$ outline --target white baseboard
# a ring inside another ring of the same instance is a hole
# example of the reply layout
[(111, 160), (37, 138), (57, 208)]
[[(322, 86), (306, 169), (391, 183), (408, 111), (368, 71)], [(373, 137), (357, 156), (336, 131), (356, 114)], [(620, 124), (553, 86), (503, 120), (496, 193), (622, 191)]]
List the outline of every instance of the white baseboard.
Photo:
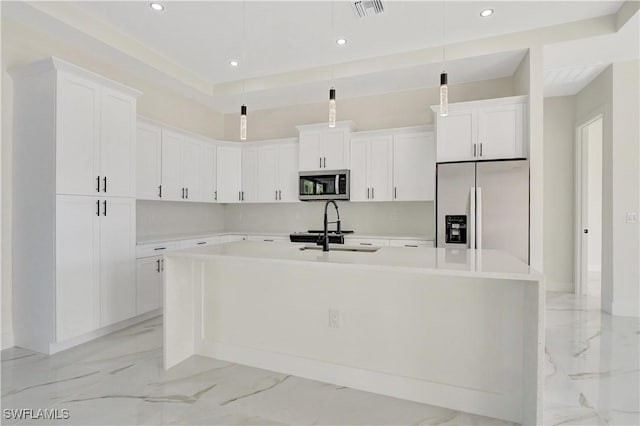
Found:
[(201, 341), (196, 347), (197, 354), (218, 359), (282, 373), (403, 399), (505, 420), (518, 423), (523, 423), (522, 395), (515, 393), (501, 394), (444, 384), (341, 365), (279, 353), (220, 343), (210, 343)]
[(611, 305), (611, 314), (617, 316), (633, 317), (640, 318), (640, 308), (639, 304), (637, 300), (625, 300), (623, 301), (613, 301)]
[(10, 348), (14, 346), (14, 337), (12, 332), (6, 332), (2, 333), (0, 338), (1, 340), (1, 348), (2, 350)]
[(61, 351), (112, 333), (149, 319), (162, 314), (162, 309), (161, 308), (146, 313), (94, 331), (85, 334), (77, 337), (60, 342), (52, 343), (49, 346), (49, 355), (56, 353)]

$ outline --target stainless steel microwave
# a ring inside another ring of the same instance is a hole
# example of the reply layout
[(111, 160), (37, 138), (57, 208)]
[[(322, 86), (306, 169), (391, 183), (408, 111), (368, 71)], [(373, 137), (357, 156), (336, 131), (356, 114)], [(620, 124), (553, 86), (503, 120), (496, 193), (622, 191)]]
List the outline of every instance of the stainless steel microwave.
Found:
[(299, 199), (303, 201), (324, 200), (349, 200), (350, 196), (350, 170), (341, 170), (329, 171), (324, 170), (318, 171), (299, 172)]

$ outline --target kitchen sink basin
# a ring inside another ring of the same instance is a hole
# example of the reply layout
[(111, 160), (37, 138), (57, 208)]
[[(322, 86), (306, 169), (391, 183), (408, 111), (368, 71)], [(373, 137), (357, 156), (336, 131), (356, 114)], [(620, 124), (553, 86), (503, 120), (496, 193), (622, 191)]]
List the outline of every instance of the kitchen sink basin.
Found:
[[(330, 251), (354, 252), (373, 253), (379, 250), (379, 247), (363, 247), (343, 246), (338, 247), (330, 247)], [(323, 246), (306, 246), (300, 248), (301, 251), (312, 250), (321, 251)]]

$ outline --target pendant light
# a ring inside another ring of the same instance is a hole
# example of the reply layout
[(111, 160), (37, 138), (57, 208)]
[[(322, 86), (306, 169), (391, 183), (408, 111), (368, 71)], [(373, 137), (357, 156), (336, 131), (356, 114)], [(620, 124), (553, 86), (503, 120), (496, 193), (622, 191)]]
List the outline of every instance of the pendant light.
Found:
[[(247, 137), (247, 108), (243, 101), (241, 108), (240, 117), (240, 141), (246, 141)], [(245, 21), (246, 21), (245, 1), (243, 1), (242, 6), (242, 50), (243, 62), (247, 63), (246, 62), (245, 58), (246, 25)], [(242, 83), (242, 98), (244, 101), (245, 95), (245, 81), (243, 78)]]
[[(440, 116), (444, 117), (448, 115), (448, 77), (447, 73), (443, 70), (440, 76)], [(442, 59), (443, 67), (444, 69), (445, 56), (445, 3), (443, 0), (442, 7)]]
[[(329, 109), (328, 122), (330, 128), (335, 128), (336, 124), (336, 91), (333, 86), (329, 91)], [(331, 5), (331, 29), (332, 37), (336, 36), (335, 35), (334, 22), (334, 1), (332, 0)], [(331, 75), (332, 85), (334, 82), (334, 63), (331, 66)]]

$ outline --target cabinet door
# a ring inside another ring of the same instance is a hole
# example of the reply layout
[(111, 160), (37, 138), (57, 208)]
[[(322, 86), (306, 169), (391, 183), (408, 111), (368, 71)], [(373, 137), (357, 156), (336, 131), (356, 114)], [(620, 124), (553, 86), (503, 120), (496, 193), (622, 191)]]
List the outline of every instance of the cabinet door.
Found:
[(393, 150), (393, 174), (394, 178), (393, 199), (399, 201), (415, 201), (434, 200), (435, 190), (435, 158), (433, 134), (429, 133), (394, 135)]
[(274, 202), (278, 200), (277, 185), (277, 180), (278, 172), (277, 168), (278, 162), (278, 147), (274, 146), (269, 146), (259, 149), (258, 156), (257, 185), (257, 201), (264, 202)]
[(361, 137), (352, 139), (351, 151), (350, 188), (350, 201), (369, 201), (371, 196), (370, 191), (368, 172), (368, 157), (371, 138), (365, 138)]
[(280, 146), (278, 152), (277, 166), (278, 174), (277, 180), (278, 200), (285, 202), (294, 202), (299, 201), (298, 197), (299, 171), (298, 165), (299, 153), (298, 155), (299, 146), (295, 143)]
[(157, 256), (141, 259), (137, 259), (136, 271), (137, 275), (136, 286), (136, 314), (139, 315), (161, 307), (162, 306), (163, 266), (163, 256)]
[(349, 168), (348, 135), (342, 130), (329, 130), (321, 134), (320, 151), (323, 165), (322, 169), (332, 170), (345, 169)]
[(59, 73), (57, 86), (56, 115), (56, 190), (58, 194), (94, 195), (98, 193), (97, 184), (98, 172), (100, 125), (100, 86), (90, 81), (63, 73)]
[(137, 127), (136, 150), (136, 198), (143, 199), (160, 199), (161, 172), (161, 163), (162, 159), (161, 152), (162, 143), (161, 134), (161, 129), (157, 127), (140, 124)]
[(299, 170), (304, 171), (320, 170), (322, 167), (322, 161), (320, 153), (320, 132), (300, 132), (299, 147)]
[(187, 138), (184, 138), (182, 145), (181, 165), (182, 177), (182, 185), (185, 189), (185, 200), (190, 201), (202, 201), (201, 180), (200, 168), (202, 159), (201, 142)]
[(368, 181), (371, 188), (371, 200), (376, 201), (392, 201), (393, 165), (393, 140), (392, 136), (377, 136), (372, 138), (369, 145), (368, 168)]
[(436, 112), (437, 122), (437, 162), (474, 160), (474, 146), (477, 140), (477, 123), (475, 110), (450, 110), (449, 115), (445, 117), (441, 117)]
[(102, 181), (101, 193), (108, 196), (120, 196), (131, 197), (135, 196), (135, 163), (136, 147), (135, 143), (136, 127), (136, 102), (134, 98), (109, 89), (103, 88), (101, 98), (100, 174)]
[(108, 197), (100, 200), (101, 214), (99, 218), (100, 237), (99, 241), (100, 253), (100, 286), (101, 326), (105, 326), (125, 320), (134, 316), (136, 312), (135, 253), (135, 199), (128, 198)]
[(241, 201), (248, 202), (254, 202), (258, 200), (258, 148), (250, 148), (248, 149), (242, 149), (242, 192)]
[(478, 109), (478, 158), (483, 159), (496, 159), (524, 157), (523, 140), (523, 104), (514, 104), (487, 108)]
[(218, 201), (224, 203), (235, 203), (239, 202), (239, 194), (241, 190), (241, 181), (242, 153), (241, 148), (222, 146), (217, 149), (217, 157), (216, 178), (218, 190)]
[(98, 271), (98, 242), (99, 236), (96, 198), (84, 196), (57, 195), (56, 201), (56, 341), (63, 341), (97, 329), (100, 325), (100, 295)]
[(162, 198), (169, 200), (182, 200), (182, 175), (181, 166), (182, 162), (181, 158), (182, 152), (182, 136), (178, 134), (164, 130), (162, 132), (162, 167), (161, 171), (162, 181)]
[(207, 202), (213, 202), (217, 201), (216, 172), (216, 146), (209, 143), (203, 143), (200, 167), (201, 183), (201, 200)]

